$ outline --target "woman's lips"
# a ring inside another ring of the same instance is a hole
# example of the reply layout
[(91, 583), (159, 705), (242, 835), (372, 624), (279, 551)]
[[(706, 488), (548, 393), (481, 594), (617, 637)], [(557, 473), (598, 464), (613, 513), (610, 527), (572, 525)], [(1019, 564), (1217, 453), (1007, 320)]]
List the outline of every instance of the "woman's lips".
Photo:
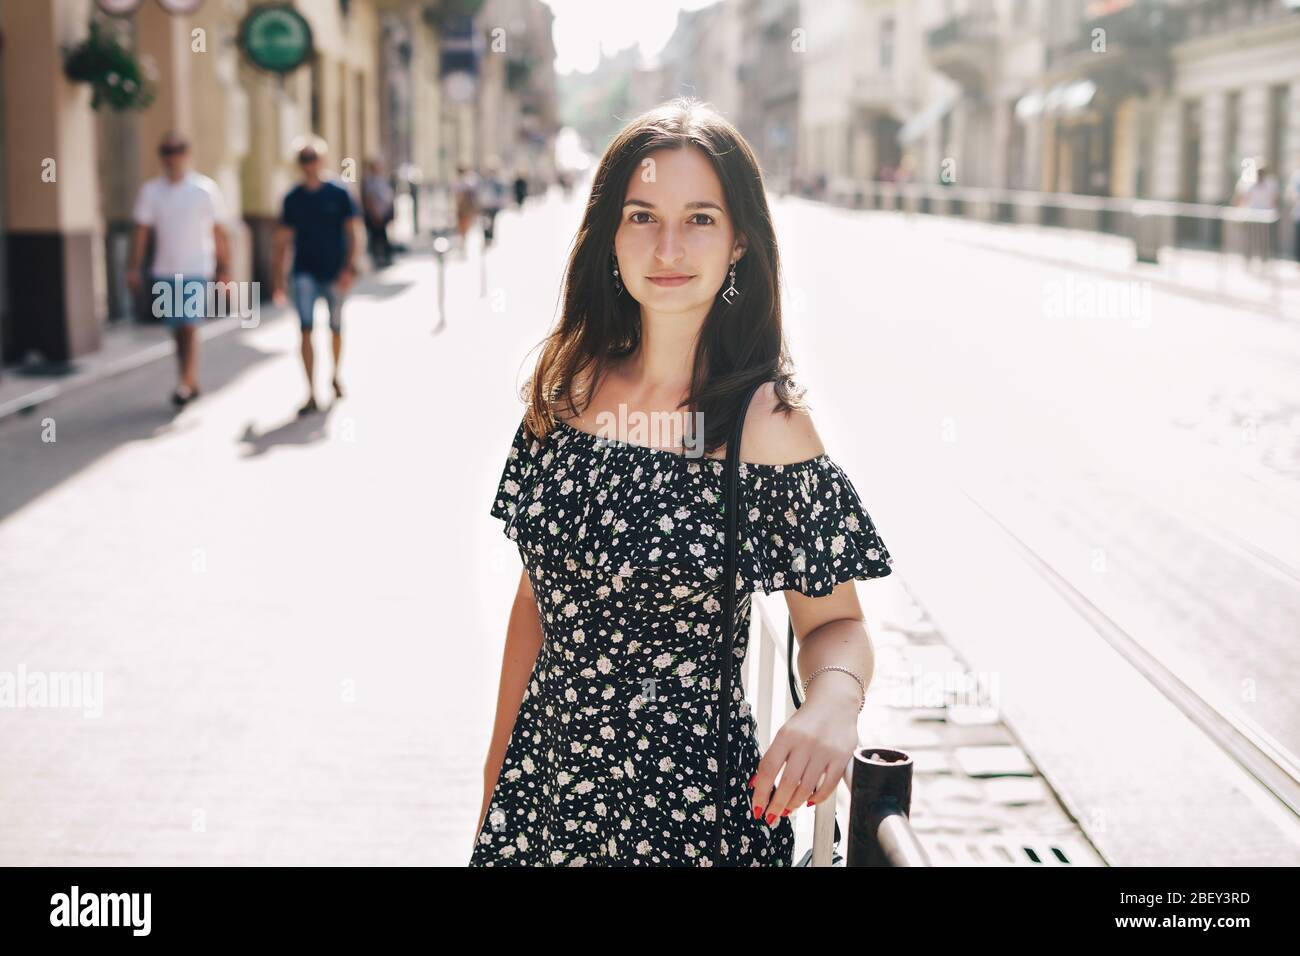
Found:
[(694, 278), (694, 276), (680, 276), (671, 278), (663, 277), (648, 277), (650, 281), (660, 286), (669, 287), (679, 286), (684, 284)]

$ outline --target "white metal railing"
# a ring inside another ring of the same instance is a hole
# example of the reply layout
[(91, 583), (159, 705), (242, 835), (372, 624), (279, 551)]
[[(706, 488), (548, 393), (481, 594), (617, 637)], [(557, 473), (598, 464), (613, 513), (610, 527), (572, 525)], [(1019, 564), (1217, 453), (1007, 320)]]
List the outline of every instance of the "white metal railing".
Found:
[[(1096, 250), (1117, 239), (1133, 242), (1136, 259), (1155, 264), (1165, 250), (1212, 253), (1218, 292), (1224, 292), (1229, 257), (1240, 257), (1255, 278), (1263, 280), (1275, 310), (1283, 310), (1283, 272), (1287, 267), (1284, 251), (1288, 239), (1280, 236), (1283, 217), (1278, 210), (1164, 200), (1097, 196), (992, 187), (892, 182), (838, 177), (828, 182), (823, 200), (851, 208), (901, 213), (908, 221), (920, 212), (967, 221), (1055, 227), (1088, 239)], [(1172, 255), (1167, 263), (1170, 278), (1178, 280), (1179, 257)]]
[(1082, 211), (1224, 220), (1234, 222), (1277, 223), (1280, 217), (1275, 210), (1262, 210), (1243, 207), (1164, 200), (1127, 198), (1015, 189), (919, 183), (897, 183), (869, 180), (864, 181), (841, 178), (831, 184), (832, 195), (839, 200), (853, 196), (903, 197), (908, 199), (955, 200), (965, 203), (1065, 208)]
[[(751, 706), (756, 702), (755, 717), (760, 748), (766, 751), (774, 732), (772, 709), (774, 694), (784, 701), (782, 723), (796, 711), (788, 689), (786, 671), (777, 667), (786, 654), (786, 627), (776, 627), (761, 594), (755, 592), (751, 597), (750, 649), (745, 662), (745, 685), (751, 695)], [(851, 768), (837, 786), (834, 797), (814, 806), (813, 842), (810, 866), (831, 866), (834, 843), (835, 812), (838, 806), (843, 811), (840, 818), (846, 821), (841, 828), (841, 840), (847, 847), (847, 827)], [(755, 657), (757, 657), (757, 676), (753, 674)]]

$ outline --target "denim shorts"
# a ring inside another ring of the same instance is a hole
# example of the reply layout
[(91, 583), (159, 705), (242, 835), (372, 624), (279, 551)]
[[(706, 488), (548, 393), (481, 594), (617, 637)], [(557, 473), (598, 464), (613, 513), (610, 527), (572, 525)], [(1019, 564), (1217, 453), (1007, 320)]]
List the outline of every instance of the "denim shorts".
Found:
[(331, 330), (337, 332), (341, 331), (342, 306), (344, 295), (339, 289), (336, 280), (327, 282), (309, 273), (294, 273), (291, 277), (293, 299), (300, 319), (300, 328), (304, 331), (312, 330), (314, 322), (314, 309), (318, 298), (324, 297), (329, 311), (329, 323)]
[(172, 275), (168, 276), (153, 276), (150, 280), (149, 289), (154, 316), (164, 318), (168, 328), (175, 329), (185, 326), (199, 326), (207, 319), (207, 278), (193, 275), (183, 276)]

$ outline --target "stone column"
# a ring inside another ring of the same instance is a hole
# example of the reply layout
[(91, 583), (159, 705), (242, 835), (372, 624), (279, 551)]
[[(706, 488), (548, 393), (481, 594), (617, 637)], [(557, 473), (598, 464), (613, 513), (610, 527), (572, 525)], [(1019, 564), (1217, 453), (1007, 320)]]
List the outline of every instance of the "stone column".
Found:
[(188, 19), (191, 105), (188, 110), (203, 121), (192, 124), (192, 168), (215, 180), (221, 192), (225, 217), (222, 223), (229, 241), (231, 279), (246, 282), (251, 278), (251, 243), (249, 230), (243, 219), (241, 168), (250, 140), (248, 98), (239, 81), (239, 55), (235, 41), (241, 4), (208, 2)]
[(70, 83), (63, 74), (61, 47), (84, 38), (91, 11), (91, 0), (47, 0), (43, 2), (7, 2), (0, 5), (0, 23), (4, 37), (4, 206), (6, 213), (9, 304), (0, 338), (5, 362), (17, 362), (33, 351), (52, 363), (64, 363), (100, 348), (106, 308), (102, 235), (97, 170), (96, 122), (88, 86)]

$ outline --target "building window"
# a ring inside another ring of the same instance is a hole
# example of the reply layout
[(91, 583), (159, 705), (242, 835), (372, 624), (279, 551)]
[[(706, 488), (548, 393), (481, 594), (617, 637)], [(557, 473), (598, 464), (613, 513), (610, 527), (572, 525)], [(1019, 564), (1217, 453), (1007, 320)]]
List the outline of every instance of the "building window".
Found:
[(349, 122), (348, 102), (349, 94), (349, 71), (346, 63), (340, 63), (337, 75), (337, 95), (338, 149), (335, 162), (340, 162), (345, 158), (355, 158), (353, 152), (354, 147), (352, 133)]
[(895, 21), (893, 17), (886, 17), (881, 20), (880, 27), (880, 66), (882, 70), (891, 70), (894, 64), (895, 44)]
[(1227, 94), (1225, 101), (1223, 161), (1224, 165), (1223, 180), (1223, 196), (1230, 200), (1234, 193), (1241, 170), (1241, 158), (1239, 146), (1240, 91), (1232, 91)]
[(1137, 108), (1137, 118), (1134, 124), (1137, 132), (1137, 144), (1136, 149), (1137, 165), (1135, 179), (1135, 196), (1140, 199), (1150, 198), (1148, 170), (1152, 163), (1153, 137), (1151, 133), (1152, 123), (1143, 105)]
[(1282, 181), (1288, 170), (1283, 168), (1287, 161), (1290, 145), (1287, 138), (1290, 107), (1290, 86), (1286, 84), (1279, 84), (1269, 88), (1269, 120), (1267, 133), (1268, 141), (1266, 160), (1272, 172)]
[(320, 54), (313, 54), (311, 58), (310, 77), (310, 124), (312, 132), (318, 135), (322, 135), (322, 120), (321, 103), (322, 97), (321, 84), (322, 78), (321, 74), (322, 68)]
[(1201, 122), (1200, 100), (1184, 100), (1182, 111), (1181, 168), (1180, 199), (1185, 202), (1194, 203), (1199, 201)]
[(366, 75), (359, 70), (354, 75), (354, 95), (357, 106), (356, 113), (357, 135), (354, 152), (359, 162), (366, 158), (367, 113), (368, 98), (366, 94)]

